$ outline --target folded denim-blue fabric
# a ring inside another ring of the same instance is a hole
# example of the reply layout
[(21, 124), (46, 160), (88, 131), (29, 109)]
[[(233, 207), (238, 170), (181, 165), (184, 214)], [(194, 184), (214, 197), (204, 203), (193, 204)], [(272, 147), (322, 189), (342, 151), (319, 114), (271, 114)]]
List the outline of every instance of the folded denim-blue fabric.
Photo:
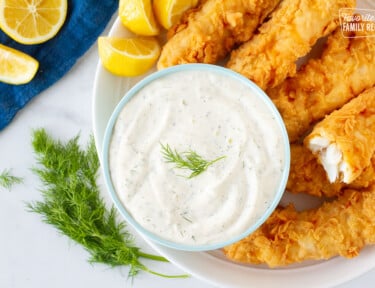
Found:
[(4, 83), (0, 83), (0, 131), (8, 125), (19, 110), (25, 106), (31, 99), (60, 79), (74, 64), (93, 44), (109, 22), (112, 16), (118, 7), (118, 0), (68, 0), (68, 13), (64, 25), (55, 37), (44, 43), (36, 45), (26, 45), (18, 44), (7, 36), (0, 30), (0, 43), (20, 50), (32, 56), (38, 60), (40, 65), (39, 69), (35, 77), (31, 82), (21, 85), (9, 85)]

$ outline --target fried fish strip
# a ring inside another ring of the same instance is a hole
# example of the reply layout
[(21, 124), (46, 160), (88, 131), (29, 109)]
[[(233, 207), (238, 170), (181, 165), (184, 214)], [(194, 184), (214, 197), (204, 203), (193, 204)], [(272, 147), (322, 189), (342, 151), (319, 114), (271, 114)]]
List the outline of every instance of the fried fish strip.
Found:
[(232, 52), (227, 67), (240, 73), (256, 83), (264, 90), (278, 85), (288, 77), (296, 75), (296, 63), (297, 59), (307, 54), (318, 39), (331, 33), (339, 24), (339, 10), (342, 8), (355, 8), (355, 0), (335, 0), (331, 1), (321, 0), (309, 1), (311, 0), (284, 0), (279, 6), (271, 15), (271, 19), (259, 28), (260, 33), (256, 35), (237, 49)]
[(290, 172), (286, 188), (289, 192), (297, 194), (298, 193), (305, 193), (319, 197), (333, 197), (339, 195), (343, 190), (348, 188), (357, 189), (361, 189), (369, 187), (371, 185), (375, 184), (375, 155), (371, 158), (371, 163), (354, 182), (348, 185), (341, 182), (330, 183), (328, 179), (325, 171), (321, 164), (317, 160), (310, 150), (301, 144), (291, 144), (291, 159)]
[(375, 152), (375, 87), (365, 91), (339, 109), (333, 112), (315, 126), (310, 134), (304, 140), (305, 146), (309, 148), (318, 159), (323, 166), (330, 182), (340, 181), (348, 184), (351, 183), (370, 165), (371, 159)]
[(341, 107), (351, 99), (367, 89), (375, 85), (375, 37), (370, 37), (356, 38), (357, 34), (352, 34), (350, 38), (344, 38), (339, 27), (327, 40), (326, 46), (320, 59), (312, 59), (297, 73), (295, 77), (287, 79), (280, 85), (267, 91), (268, 94), (280, 112), (286, 125), (290, 141), (293, 142), (308, 131), (313, 124), (324, 117), (324, 116)]
[(224, 252), (227, 257), (234, 261), (257, 264), (265, 263), (272, 267), (283, 266), (311, 259), (317, 260), (326, 259), (339, 255), (347, 258), (351, 258), (358, 255), (361, 249), (366, 245), (375, 243), (375, 186), (365, 191), (347, 190), (333, 202), (324, 202), (319, 208), (301, 212), (297, 212), (292, 205), (277, 209), (265, 223), (256, 231), (239, 242), (224, 248)]
[(215, 63), (226, 56), (236, 44), (242, 43), (250, 39), (258, 26), (277, 5), (281, 0), (206, 0), (197, 8), (190, 10), (176, 26), (172, 27), (168, 34), (169, 39), (163, 48), (157, 66), (160, 69), (179, 64), (188, 63)]

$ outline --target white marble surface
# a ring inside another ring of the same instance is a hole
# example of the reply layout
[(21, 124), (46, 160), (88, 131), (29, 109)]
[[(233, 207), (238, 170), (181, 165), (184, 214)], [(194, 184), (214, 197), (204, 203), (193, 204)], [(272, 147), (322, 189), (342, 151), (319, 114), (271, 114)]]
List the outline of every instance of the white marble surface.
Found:
[[(24, 178), (24, 183), (16, 186), (10, 191), (0, 188), (0, 288), (88, 287), (92, 288), (107, 287), (118, 288), (129, 287), (150, 287), (157, 288), (180, 287), (210, 288), (212, 286), (200, 280), (192, 278), (186, 279), (164, 279), (145, 273), (140, 273), (133, 282), (127, 278), (128, 268), (112, 269), (102, 265), (91, 265), (87, 262), (88, 254), (82, 248), (58, 233), (54, 228), (42, 222), (39, 215), (28, 212), (26, 208), (26, 203), (40, 199), (40, 183), (30, 170), (36, 164), (31, 146), (31, 133), (33, 129), (44, 128), (55, 137), (65, 140), (81, 133), (81, 143), (85, 143), (92, 131), (91, 109), (92, 99), (92, 87), (97, 60), (97, 50), (94, 46), (73, 68), (64, 78), (30, 102), (16, 117), (10, 125), (0, 133), (0, 172), (4, 169), (12, 169), (13, 174)], [(340, 286), (340, 288), (373, 287), (375, 282), (375, 269), (366, 274)], [(171, 274), (177, 274), (184, 273), (171, 264), (146, 263), (156, 270)], [(137, 238), (137, 244), (149, 252), (153, 252), (141, 239)], [(102, 194), (106, 197), (105, 190)], [(279, 287), (277, 282), (274, 287)]]

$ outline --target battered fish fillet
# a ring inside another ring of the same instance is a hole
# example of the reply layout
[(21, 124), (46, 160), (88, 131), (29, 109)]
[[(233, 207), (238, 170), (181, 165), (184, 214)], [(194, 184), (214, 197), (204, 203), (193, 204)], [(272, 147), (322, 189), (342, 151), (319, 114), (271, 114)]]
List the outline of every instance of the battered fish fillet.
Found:
[(365, 191), (347, 190), (335, 201), (323, 203), (319, 208), (301, 212), (297, 212), (292, 205), (275, 210), (271, 217), (256, 231), (239, 242), (224, 248), (225, 256), (234, 261), (257, 264), (266, 263), (270, 267), (284, 266), (289, 264), (296, 263), (311, 259), (317, 260), (330, 258), (339, 255), (347, 258), (351, 258), (358, 255), (361, 249), (366, 245), (375, 243), (375, 186)]
[(351, 188), (352, 189), (363, 189), (375, 184), (375, 153), (371, 159), (371, 163), (354, 182), (348, 185), (341, 182), (330, 183), (328, 179), (325, 171), (321, 164), (317, 160), (310, 150), (301, 144), (291, 144), (291, 160), (290, 171), (286, 189), (287, 190), (292, 193), (305, 193), (319, 197), (333, 197), (338, 195), (345, 189)]
[(351, 99), (367, 89), (375, 85), (375, 37), (370, 37), (356, 38), (357, 34), (351, 34), (352, 38), (343, 38), (340, 27), (327, 39), (326, 46), (320, 59), (312, 59), (298, 72), (294, 78), (290, 78), (286, 80), (280, 85), (272, 89), (267, 90), (267, 93), (277, 107), (283, 118), (287, 129), (290, 141), (293, 142), (308, 131), (313, 124), (324, 117), (324, 116), (341, 107)]
[(279, 84), (286, 78), (295, 75), (296, 71), (296, 63), (297, 59), (307, 54), (318, 39), (332, 32), (339, 24), (339, 10), (342, 8), (355, 8), (355, 0), (334, 0), (330, 1), (322, 0), (284, 0), (279, 6), (271, 15), (271, 19), (259, 28), (259, 33), (250, 40), (232, 52), (227, 67), (240, 73), (256, 83), (264, 90), (275, 86)]
[(168, 34), (169, 39), (163, 48), (156, 68), (160, 69), (179, 64), (188, 63), (214, 63), (223, 58), (231, 51), (235, 44), (243, 43), (251, 38), (256, 28), (277, 5), (281, 0), (205, 0), (199, 7), (188, 12), (176, 26), (172, 27)]
[(372, 156), (375, 154), (375, 87), (367, 90), (346, 104), (340, 109), (333, 112), (315, 126), (310, 134), (304, 140), (305, 146), (309, 148), (318, 159), (323, 166), (330, 182), (340, 181), (346, 183), (351, 183), (370, 165)]

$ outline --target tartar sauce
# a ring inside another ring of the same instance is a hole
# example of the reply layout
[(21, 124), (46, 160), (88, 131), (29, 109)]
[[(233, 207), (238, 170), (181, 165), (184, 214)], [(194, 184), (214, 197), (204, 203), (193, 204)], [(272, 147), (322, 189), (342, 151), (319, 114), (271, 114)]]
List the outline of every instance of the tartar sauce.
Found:
[[(146, 85), (126, 104), (120, 114), (114, 127), (109, 149), (110, 173), (115, 190), (126, 209), (139, 224), (149, 231), (163, 238), (177, 243), (193, 245), (208, 245), (232, 239), (244, 232), (259, 219), (270, 205), (279, 186), (285, 161), (282, 133), (268, 106), (261, 100), (243, 83), (232, 77), (213, 71), (190, 70), (166, 75)], [(175, 164), (165, 162), (160, 145), (168, 145), (177, 151), (194, 151), (205, 159), (211, 160), (224, 156), (221, 160), (214, 163), (198, 176), (188, 179), (190, 171), (175, 168)]]

